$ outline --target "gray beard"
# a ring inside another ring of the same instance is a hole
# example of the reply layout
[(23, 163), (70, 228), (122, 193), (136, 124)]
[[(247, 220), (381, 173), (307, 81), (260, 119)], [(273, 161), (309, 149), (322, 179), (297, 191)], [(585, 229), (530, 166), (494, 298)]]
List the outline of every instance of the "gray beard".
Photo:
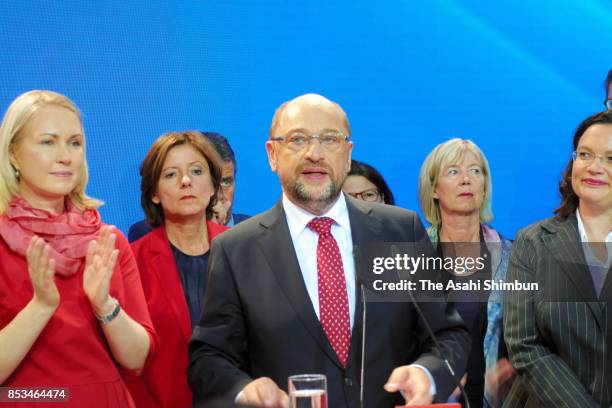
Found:
[(340, 190), (332, 179), (326, 189), (321, 192), (318, 196), (314, 196), (301, 181), (297, 181), (287, 186), (290, 193), (295, 199), (306, 207), (319, 211), (331, 205), (337, 199)]

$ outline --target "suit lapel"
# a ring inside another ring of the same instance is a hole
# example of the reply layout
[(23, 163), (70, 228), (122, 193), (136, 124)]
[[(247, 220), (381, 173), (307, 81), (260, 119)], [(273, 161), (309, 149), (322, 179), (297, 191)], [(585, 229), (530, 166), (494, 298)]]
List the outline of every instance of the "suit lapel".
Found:
[(548, 230), (550, 234), (543, 236), (542, 239), (543, 243), (550, 252), (562, 271), (574, 285), (579, 294), (588, 304), (601, 328), (603, 328), (603, 317), (601, 308), (598, 302), (594, 301), (597, 297), (591, 275), (585, 259), (580, 238), (577, 227), (577, 221), (574, 214), (565, 220), (552, 219), (549, 223), (543, 225), (544, 229)]
[(161, 291), (172, 311), (183, 336), (187, 343), (191, 337), (191, 328), (189, 312), (177, 269), (175, 260), (164, 228), (162, 227), (154, 231), (154, 239), (151, 240), (150, 246), (152, 254), (151, 267), (152, 271), (157, 275), (159, 282)]
[[(383, 242), (384, 238), (382, 236), (380, 223), (376, 223), (376, 220), (371, 216), (372, 208), (350, 197), (346, 196), (347, 205), (351, 227), (351, 232), (353, 247), (370, 242)], [(347, 365), (347, 370), (353, 365), (361, 361), (361, 353), (363, 322), (363, 298), (359, 282), (359, 278), (355, 287), (355, 298), (356, 300), (354, 322), (352, 331), (349, 358)], [(355, 266), (356, 269), (360, 267), (356, 261)], [(358, 278), (358, 271), (355, 271), (356, 278)], [(369, 319), (373, 318), (370, 315)]]
[(303, 279), (281, 202), (280, 200), (273, 209), (260, 221), (261, 231), (260, 238), (257, 242), (278, 282), (301, 322), (306, 328), (315, 341), (334, 363), (341, 367), (340, 363), (336, 354), (329, 343), (314, 309)]
[(612, 264), (611, 264), (607, 271), (600, 297), (600, 300), (607, 303), (608, 302), (612, 301)]

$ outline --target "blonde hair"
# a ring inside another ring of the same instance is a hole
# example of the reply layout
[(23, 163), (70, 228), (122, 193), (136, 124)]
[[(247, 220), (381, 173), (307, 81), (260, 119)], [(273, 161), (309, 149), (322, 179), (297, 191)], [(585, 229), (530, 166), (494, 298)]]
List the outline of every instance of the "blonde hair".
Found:
[(489, 165), (487, 159), (477, 145), (470, 140), (457, 138), (453, 138), (436, 146), (429, 154), (422, 165), (419, 176), (418, 192), (420, 205), (425, 217), (430, 224), (435, 227), (440, 227), (441, 220), (440, 209), (438, 200), (434, 198), (434, 193), (440, 174), (446, 167), (456, 164), (462, 160), (468, 152), (473, 153), (481, 163), (484, 177), (484, 199), (479, 211), (480, 222), (484, 223), (494, 219), (491, 208), (492, 192), (492, 184)]
[[(65, 96), (52, 91), (42, 90), (33, 90), (22, 94), (13, 101), (5, 113), (0, 129), (0, 215), (5, 212), (13, 196), (19, 193), (19, 182), (16, 175), (16, 170), (12, 165), (10, 159), (11, 155), (15, 150), (19, 142), (24, 136), (22, 132), (23, 128), (40, 108), (46, 106), (57, 106), (68, 109), (77, 116), (82, 128), (82, 120), (80, 112), (75, 103)], [(89, 197), (84, 193), (88, 180), (88, 166), (85, 158), (79, 181), (70, 195), (73, 203), (80, 209), (89, 208), (96, 208), (102, 205), (101, 201)]]

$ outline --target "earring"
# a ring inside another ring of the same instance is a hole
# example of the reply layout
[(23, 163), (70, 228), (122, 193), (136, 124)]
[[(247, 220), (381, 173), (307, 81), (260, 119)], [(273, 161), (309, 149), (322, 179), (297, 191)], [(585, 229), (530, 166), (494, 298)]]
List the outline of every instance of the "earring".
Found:
[(14, 173), (16, 178), (19, 179), (20, 175), (20, 173), (18, 169), (14, 169)]

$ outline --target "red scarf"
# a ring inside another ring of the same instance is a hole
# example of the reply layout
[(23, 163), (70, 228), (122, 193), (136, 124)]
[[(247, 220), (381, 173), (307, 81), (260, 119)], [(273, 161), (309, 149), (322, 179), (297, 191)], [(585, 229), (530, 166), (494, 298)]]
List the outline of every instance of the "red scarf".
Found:
[(50, 255), (55, 261), (55, 273), (64, 277), (70, 277), (76, 274), (84, 260), (88, 246), (91, 240), (96, 239), (102, 224), (97, 209), (79, 210), (68, 197), (65, 202), (66, 208), (64, 213), (56, 215), (45, 210), (33, 208), (21, 197), (15, 195), (10, 202), (7, 211), (0, 218), (0, 235), (12, 250), (25, 258), (30, 241), (34, 235), (41, 237), (51, 246)]

